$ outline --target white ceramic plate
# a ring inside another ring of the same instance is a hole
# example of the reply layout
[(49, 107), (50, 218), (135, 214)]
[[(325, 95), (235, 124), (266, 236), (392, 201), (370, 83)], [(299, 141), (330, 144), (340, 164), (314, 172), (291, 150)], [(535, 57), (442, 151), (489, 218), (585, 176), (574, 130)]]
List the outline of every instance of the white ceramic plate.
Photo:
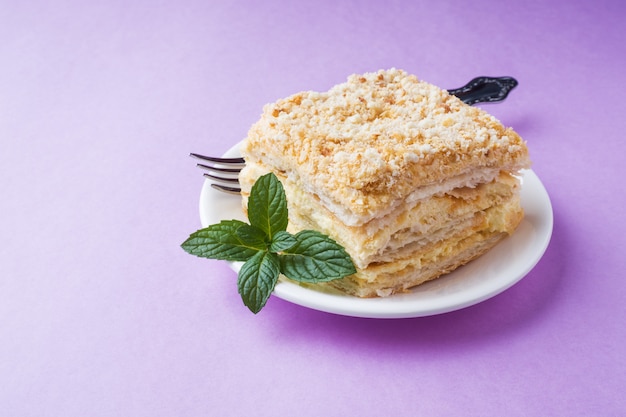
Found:
[[(488, 253), (447, 275), (416, 287), (411, 292), (383, 298), (372, 298), (364, 299), (343, 294), (317, 290), (286, 280), (280, 280), (275, 287), (274, 295), (290, 302), (313, 309), (348, 316), (375, 318), (406, 318), (433, 315), (452, 311), (473, 305), (499, 294), (523, 278), (538, 262), (547, 248), (551, 237), (553, 225), (553, 214), (549, 197), (541, 181), (532, 170), (525, 170), (522, 174), (522, 184), (521, 197), (526, 216), (515, 233), (501, 242)], [(242, 212), (240, 198), (214, 190), (207, 179), (203, 186), (200, 198), (200, 216), (203, 227), (228, 219), (246, 220)], [(239, 144), (229, 150), (224, 156), (229, 158), (239, 156)], [(240, 264), (231, 262), (232, 269), (238, 273)]]

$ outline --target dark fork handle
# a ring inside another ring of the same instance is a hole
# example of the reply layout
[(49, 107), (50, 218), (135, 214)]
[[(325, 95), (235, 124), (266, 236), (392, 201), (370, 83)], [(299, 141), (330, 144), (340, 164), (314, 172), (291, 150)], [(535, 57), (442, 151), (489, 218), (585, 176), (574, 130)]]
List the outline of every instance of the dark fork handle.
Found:
[(448, 90), (449, 93), (456, 96), (468, 105), (471, 105), (482, 102), (495, 102), (504, 100), (512, 89), (518, 85), (518, 81), (511, 77), (488, 77), (484, 76), (472, 79), (469, 83), (462, 87), (455, 89)]

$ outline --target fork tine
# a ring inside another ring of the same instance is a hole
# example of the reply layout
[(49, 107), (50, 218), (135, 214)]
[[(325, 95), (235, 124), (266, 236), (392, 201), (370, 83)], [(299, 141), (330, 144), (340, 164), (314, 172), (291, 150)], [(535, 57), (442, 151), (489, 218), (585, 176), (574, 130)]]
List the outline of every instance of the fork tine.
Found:
[(225, 168), (207, 165), (198, 163), (196, 166), (202, 169), (207, 170), (226, 173), (239, 173), (241, 170), (241, 168)]
[(240, 194), (241, 190), (240, 188), (224, 186), (219, 184), (214, 184), (214, 183), (210, 186), (217, 190), (231, 194), (238, 195)]
[(190, 153), (190, 156), (200, 159), (212, 162), (229, 165), (245, 165), (245, 160), (242, 158), (220, 158), (207, 156), (195, 153)]
[(238, 179), (237, 177), (229, 178), (219, 177), (206, 173), (205, 172), (204, 177), (211, 179), (228, 183), (238, 183)]

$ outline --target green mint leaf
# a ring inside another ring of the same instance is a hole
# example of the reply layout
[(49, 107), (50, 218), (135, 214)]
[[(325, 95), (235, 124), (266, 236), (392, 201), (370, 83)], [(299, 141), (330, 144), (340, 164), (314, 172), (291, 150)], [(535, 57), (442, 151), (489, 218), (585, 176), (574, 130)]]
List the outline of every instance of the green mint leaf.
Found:
[(181, 245), (184, 250), (193, 255), (220, 260), (244, 262), (238, 274), (238, 290), (245, 305), (256, 315), (266, 304), (275, 287), (281, 272), (292, 280), (311, 283), (329, 281), (357, 273), (353, 263), (345, 249), (331, 238), (316, 231), (306, 230), (293, 235), (286, 231), (288, 223), (288, 213), (286, 197), (282, 184), (274, 174), (270, 173), (260, 177), (252, 187), (248, 202), (248, 217), (250, 224), (237, 220), (225, 220), (195, 232)]
[(248, 218), (251, 225), (257, 227), (265, 232), (271, 241), (274, 237), (277, 232), (286, 230), (288, 222), (288, 216), (287, 203), (284, 189), (281, 183), (273, 172), (259, 177), (252, 188), (248, 201)]
[(280, 271), (287, 277), (293, 280), (303, 282), (323, 282), (341, 278), (357, 272), (350, 257), (343, 247), (329, 237), (316, 231), (304, 230), (294, 236), (299, 242), (279, 255)]
[(291, 248), (298, 243), (297, 239), (287, 231), (278, 231), (272, 240), (269, 250), (275, 253), (284, 251)]
[(275, 286), (279, 276), (279, 263), (276, 254), (266, 251), (258, 252), (244, 263), (238, 274), (238, 289), (244, 303), (253, 313), (257, 313), (264, 307), (272, 292)]
[(266, 250), (268, 245), (267, 239), (267, 235), (260, 229), (256, 227), (246, 224), (244, 224), (236, 230), (236, 234), (243, 242), (260, 250)]
[(192, 234), (181, 246), (187, 252), (196, 256), (220, 260), (235, 261), (246, 261), (257, 253), (260, 249), (264, 249), (244, 241), (237, 232), (241, 228), (245, 226), (250, 227), (246, 223), (236, 220), (225, 220), (218, 223), (197, 231)]

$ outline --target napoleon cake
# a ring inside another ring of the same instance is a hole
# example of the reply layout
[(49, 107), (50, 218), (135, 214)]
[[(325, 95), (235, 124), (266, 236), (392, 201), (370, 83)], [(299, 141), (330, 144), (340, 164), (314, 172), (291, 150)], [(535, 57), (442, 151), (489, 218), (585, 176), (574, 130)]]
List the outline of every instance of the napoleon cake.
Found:
[(518, 134), (481, 109), (467, 105), (446, 91), (399, 70), (389, 70), (350, 76), (346, 82), (335, 86), (327, 92), (302, 92), (265, 106), (260, 120), (252, 126), (240, 149), (247, 165), (239, 176), (245, 210), (250, 189), (258, 177), (269, 172), (276, 174), (284, 186), (288, 202), (290, 232), (313, 228), (332, 237), (346, 249), (357, 268), (358, 273), (329, 283), (340, 291), (360, 297), (389, 296), (441, 276), (482, 255), (517, 228), (523, 217), (520, 201), (518, 171), (530, 166), (526, 144)]

